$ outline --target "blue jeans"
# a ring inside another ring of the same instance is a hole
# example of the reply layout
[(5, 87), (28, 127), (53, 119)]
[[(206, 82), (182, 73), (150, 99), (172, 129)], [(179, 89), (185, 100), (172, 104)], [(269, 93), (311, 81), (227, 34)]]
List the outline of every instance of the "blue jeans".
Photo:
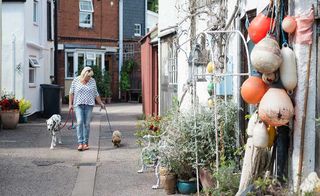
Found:
[(79, 105), (74, 108), (77, 122), (77, 134), (78, 144), (88, 144), (90, 129), (90, 123), (92, 114), (93, 106), (89, 105)]

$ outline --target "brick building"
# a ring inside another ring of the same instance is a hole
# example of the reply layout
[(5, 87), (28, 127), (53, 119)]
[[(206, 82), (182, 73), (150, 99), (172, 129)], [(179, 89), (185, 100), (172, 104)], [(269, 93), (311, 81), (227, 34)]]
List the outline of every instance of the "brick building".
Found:
[(100, 67), (101, 71), (108, 70), (111, 75), (112, 96), (113, 100), (118, 99), (118, 90), (119, 86), (118, 81), (119, 76), (118, 71), (118, 51), (119, 29), (119, 4), (118, 0), (112, 0), (108, 1), (102, 0), (79, 0), (75, 1), (65, 0), (60, 0), (58, 3), (58, 51), (57, 59), (58, 65), (58, 72), (57, 83), (64, 87), (63, 95), (68, 95), (69, 88), (72, 81), (73, 77), (78, 75), (78, 66), (89, 66), (96, 65)]

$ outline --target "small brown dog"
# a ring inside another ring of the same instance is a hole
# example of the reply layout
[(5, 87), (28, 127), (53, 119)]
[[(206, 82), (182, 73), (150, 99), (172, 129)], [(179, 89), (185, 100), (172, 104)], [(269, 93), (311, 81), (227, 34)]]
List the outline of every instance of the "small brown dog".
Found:
[(113, 146), (120, 147), (121, 139), (122, 135), (121, 137), (121, 132), (119, 130), (115, 130), (114, 132), (113, 130), (112, 139), (112, 143), (115, 145)]

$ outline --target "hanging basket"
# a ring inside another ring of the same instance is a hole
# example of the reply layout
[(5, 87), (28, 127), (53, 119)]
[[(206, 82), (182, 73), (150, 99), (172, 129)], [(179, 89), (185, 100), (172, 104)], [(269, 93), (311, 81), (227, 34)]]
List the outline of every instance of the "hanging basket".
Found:
[(4, 110), (6, 111), (1, 111), (1, 124), (2, 122), (3, 129), (15, 129), (19, 121), (19, 110)]

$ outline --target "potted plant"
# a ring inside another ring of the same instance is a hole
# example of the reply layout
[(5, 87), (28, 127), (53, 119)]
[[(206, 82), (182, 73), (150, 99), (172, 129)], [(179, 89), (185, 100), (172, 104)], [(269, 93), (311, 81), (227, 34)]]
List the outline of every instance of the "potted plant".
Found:
[[(211, 189), (215, 184), (213, 175), (216, 170), (216, 130), (219, 136), (219, 144), (218, 148), (219, 158), (231, 160), (235, 160), (236, 142), (236, 137), (235, 124), (237, 116), (237, 106), (231, 101), (226, 102), (222, 99), (217, 99), (214, 107), (210, 109), (206, 107), (199, 107), (195, 110), (197, 111), (189, 110), (182, 112), (176, 110), (167, 121), (163, 122), (161, 129), (167, 130), (167, 134), (161, 139), (167, 144), (161, 149), (160, 147), (160, 155), (162, 164), (167, 166), (172, 171), (176, 173), (179, 180), (184, 182), (194, 180), (196, 167), (200, 168), (201, 171), (203, 169), (207, 172), (201, 172), (199, 177), (203, 176), (206, 179), (211, 181), (205, 189)], [(200, 178), (203, 186), (206, 183)], [(214, 116), (214, 110), (216, 110), (217, 116)]]
[(15, 96), (12, 94), (8, 94), (4, 93), (4, 94), (1, 98), (0, 102), (1, 110), (1, 122), (4, 129), (15, 129), (19, 121), (19, 100), (15, 99)]
[(19, 109), (20, 113), (19, 122), (22, 123), (26, 123), (27, 121), (27, 115), (26, 117), (27, 113), (26, 115), (27, 110), (31, 108), (31, 106), (32, 106), (30, 101), (23, 98), (23, 100), (22, 98), (19, 102)]

